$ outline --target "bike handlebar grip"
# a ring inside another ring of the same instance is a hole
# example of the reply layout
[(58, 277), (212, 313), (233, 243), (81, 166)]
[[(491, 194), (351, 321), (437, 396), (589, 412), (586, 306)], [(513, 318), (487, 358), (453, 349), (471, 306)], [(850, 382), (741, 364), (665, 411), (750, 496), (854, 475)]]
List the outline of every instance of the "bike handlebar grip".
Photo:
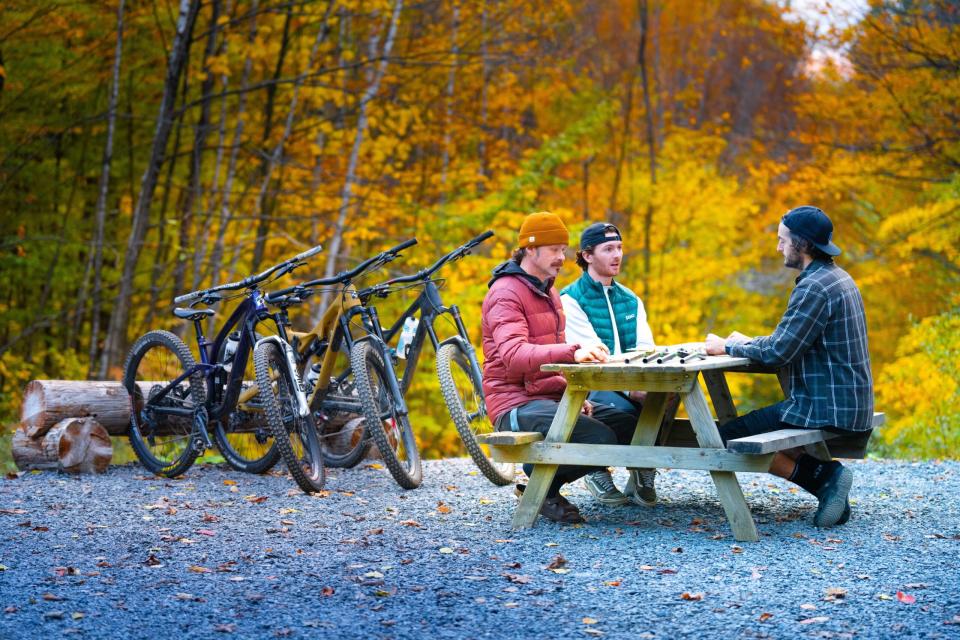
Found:
[(203, 296), (201, 292), (194, 292), (185, 294), (178, 296), (174, 298), (174, 304), (183, 304), (198, 299)]
[(486, 240), (494, 235), (494, 232), (492, 230), (488, 230), (483, 233), (479, 235), (472, 240), (467, 243), (469, 245), (475, 245), (480, 243)]
[(322, 245), (318, 245), (296, 256), (289, 261), (291, 262), (298, 261), (302, 261), (307, 259), (313, 256), (322, 251)]
[(384, 252), (390, 254), (397, 253), (418, 243), (418, 240), (414, 237)]

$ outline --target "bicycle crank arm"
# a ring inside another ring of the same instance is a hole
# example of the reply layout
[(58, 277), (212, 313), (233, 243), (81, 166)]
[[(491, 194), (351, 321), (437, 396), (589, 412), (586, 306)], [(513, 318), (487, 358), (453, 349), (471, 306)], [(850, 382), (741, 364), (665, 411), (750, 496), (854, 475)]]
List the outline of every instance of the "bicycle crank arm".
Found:
[(208, 418), (206, 407), (201, 405), (194, 411), (193, 428), (193, 436), (192, 445), (195, 451), (201, 455), (207, 450), (214, 446), (207, 430)]

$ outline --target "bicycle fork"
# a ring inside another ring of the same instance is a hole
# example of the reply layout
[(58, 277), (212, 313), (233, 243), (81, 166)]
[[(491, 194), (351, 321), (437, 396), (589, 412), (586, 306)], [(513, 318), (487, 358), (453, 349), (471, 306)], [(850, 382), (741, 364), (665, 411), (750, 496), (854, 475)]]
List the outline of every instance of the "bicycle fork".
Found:
[(310, 415), (310, 407), (305, 394), (301, 380), (297, 371), (296, 359), (296, 355), (292, 347), (285, 341), (278, 336), (273, 335), (264, 337), (257, 341), (255, 348), (259, 348), (262, 343), (272, 342), (276, 344), (284, 355), (284, 362), (288, 370), (290, 377), (294, 382), (294, 393), (297, 404), (297, 411), (300, 418), (305, 418)]

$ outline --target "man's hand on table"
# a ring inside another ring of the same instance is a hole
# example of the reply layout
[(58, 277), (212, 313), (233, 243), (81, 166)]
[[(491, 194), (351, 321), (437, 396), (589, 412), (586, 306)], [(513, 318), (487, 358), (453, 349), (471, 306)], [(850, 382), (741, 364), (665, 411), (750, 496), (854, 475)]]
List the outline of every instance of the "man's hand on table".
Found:
[(593, 405), (589, 400), (584, 400), (583, 405), (581, 411), (585, 416), (592, 416), (593, 412)]
[(752, 338), (738, 331), (734, 331), (725, 339), (713, 333), (709, 333), (705, 342), (705, 350), (708, 355), (725, 355), (727, 344), (736, 344), (750, 341)]
[(576, 363), (603, 362), (608, 361), (609, 351), (605, 344), (601, 343), (591, 345), (583, 346), (575, 351), (574, 358)]
[(629, 391), (629, 399), (635, 402), (642, 403), (646, 400), (647, 395), (647, 391)]

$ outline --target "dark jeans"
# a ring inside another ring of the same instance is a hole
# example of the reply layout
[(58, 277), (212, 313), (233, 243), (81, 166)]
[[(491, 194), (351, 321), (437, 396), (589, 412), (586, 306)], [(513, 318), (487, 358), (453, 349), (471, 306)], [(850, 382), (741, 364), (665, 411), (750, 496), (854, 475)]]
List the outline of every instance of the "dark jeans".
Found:
[[(752, 411), (733, 420), (719, 427), (719, 432), (724, 444), (730, 439), (735, 439), (783, 429), (796, 429), (801, 427), (780, 421), (781, 410), (786, 401), (778, 403)], [(854, 435), (854, 432), (834, 427), (827, 426), (820, 429), (842, 434)]]
[[(571, 443), (600, 444), (629, 444), (635, 429), (637, 418), (629, 414), (604, 405), (595, 405), (592, 418), (580, 413), (570, 439)], [(498, 419), (497, 431), (511, 431), (512, 413), (519, 431), (538, 432), (546, 435), (559, 406), (559, 402), (550, 400), (534, 400), (507, 412)], [(566, 465), (558, 466), (554, 487), (571, 482), (597, 469), (597, 467)], [(533, 464), (523, 464), (524, 472), (530, 477), (533, 469)]]
[(638, 419), (642, 409), (642, 404), (629, 399), (625, 393), (614, 391), (595, 391), (590, 392), (587, 399), (595, 406), (600, 405), (605, 405), (618, 410), (629, 414), (633, 416), (634, 420)]

